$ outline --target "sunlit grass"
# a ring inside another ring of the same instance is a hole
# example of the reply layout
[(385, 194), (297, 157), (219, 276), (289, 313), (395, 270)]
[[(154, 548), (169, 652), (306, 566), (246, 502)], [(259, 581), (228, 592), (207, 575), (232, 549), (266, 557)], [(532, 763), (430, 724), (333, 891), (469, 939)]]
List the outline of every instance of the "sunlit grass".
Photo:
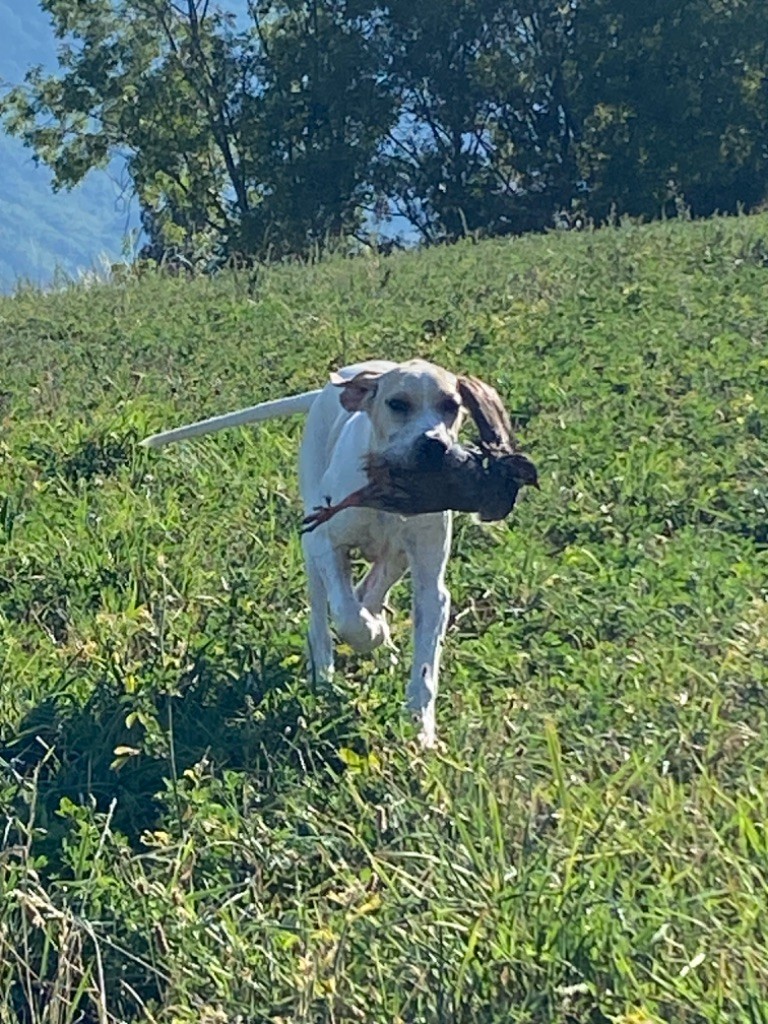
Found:
[[(4, 809), (0, 880), (0, 1021), (420, 1021), (628, 1024), (768, 1021), (767, 838), (768, 534), (768, 218), (758, 217), (548, 236), (187, 282), (153, 277), (0, 300), (0, 792)], [(438, 708), (441, 752), (424, 756), (402, 711), (410, 628), (407, 586), (396, 587), (393, 632), (401, 654), (342, 655), (335, 683), (309, 687), (302, 671), (306, 616), (295, 462), (300, 422), (271, 423), (148, 453), (136, 441), (154, 431), (319, 384), (332, 367), (366, 356), (407, 357), (416, 354), (483, 376), (501, 390), (540, 472), (543, 492), (524, 495), (510, 523), (487, 528), (459, 516), (449, 576), (454, 602)]]

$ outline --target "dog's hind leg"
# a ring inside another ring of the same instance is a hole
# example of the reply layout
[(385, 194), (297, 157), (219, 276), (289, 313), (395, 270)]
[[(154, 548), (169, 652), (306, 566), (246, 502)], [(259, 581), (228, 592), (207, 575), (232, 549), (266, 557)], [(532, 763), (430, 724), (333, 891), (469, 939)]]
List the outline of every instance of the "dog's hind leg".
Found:
[(376, 616), (382, 614), (387, 595), (392, 586), (400, 579), (407, 569), (407, 558), (404, 552), (396, 552), (379, 559), (373, 564), (368, 572), (358, 585), (355, 591), (357, 598), (363, 606)]

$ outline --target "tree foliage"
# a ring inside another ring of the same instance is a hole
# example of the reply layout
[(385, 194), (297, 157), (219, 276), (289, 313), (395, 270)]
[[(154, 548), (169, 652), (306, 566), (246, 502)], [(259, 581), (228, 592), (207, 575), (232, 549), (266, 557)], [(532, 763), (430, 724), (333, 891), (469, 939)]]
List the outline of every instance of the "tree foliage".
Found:
[(58, 74), (46, 75), (37, 67), (2, 100), (4, 120), (54, 172), (56, 187), (70, 187), (116, 152), (125, 152), (149, 233), (161, 249), (171, 244), (267, 257), (304, 252), (335, 237), (358, 233), (369, 216), (401, 215), (425, 242), (451, 240), (471, 232), (513, 233), (550, 226), (557, 211), (577, 210), (600, 221), (613, 211), (653, 217), (687, 203), (698, 216), (764, 200), (768, 165), (768, 6), (760, 0), (647, 0), (420, 0), (392, 0), (385, 6), (369, 0), (251, 0), (236, 13), (211, 0), (41, 0), (60, 41)]
[(44, 75), (39, 67), (29, 72), (25, 85), (10, 92), (4, 101), (7, 127), (21, 136), (54, 171), (56, 187), (71, 187), (115, 150), (125, 152), (150, 234), (163, 244), (191, 245), (196, 238), (215, 240), (226, 252), (279, 253), (298, 251), (359, 226), (367, 187), (365, 175), (382, 129), (393, 117), (392, 103), (379, 77), (380, 64), (370, 6), (364, 1), (325, 3), (320, 0), (250, 3), (247, 27), (208, 0), (97, 0), (84, 6), (75, 0), (41, 0), (61, 41), (59, 75)]
[(551, 219), (552, 200), (572, 187), (574, 174), (567, 155), (569, 126), (559, 99), (560, 73), (573, 11), (546, 0), (535, 5), (483, 0), (427, 0), (417, 6), (408, 0), (392, 0), (389, 6), (390, 85), (397, 99), (399, 119), (378, 159), (379, 182), (400, 213), (406, 216), (427, 241), (453, 239), (477, 229), (492, 234), (523, 231)]
[(757, 0), (648, 0), (640, 5), (629, 0), (589, 0), (578, 13), (575, 43), (579, 58), (577, 78), (572, 87), (576, 120), (580, 127), (577, 144), (580, 173), (588, 186), (590, 214), (603, 219), (613, 204), (620, 212), (653, 216), (664, 210), (671, 213), (674, 200), (681, 197), (697, 216), (736, 209), (739, 204), (751, 206), (766, 198), (768, 166), (768, 5)]

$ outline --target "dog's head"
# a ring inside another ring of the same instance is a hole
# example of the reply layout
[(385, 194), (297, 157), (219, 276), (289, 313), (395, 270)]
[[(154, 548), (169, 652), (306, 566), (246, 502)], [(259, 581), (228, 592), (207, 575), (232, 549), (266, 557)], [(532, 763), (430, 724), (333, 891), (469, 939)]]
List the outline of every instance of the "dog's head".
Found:
[(422, 360), (413, 360), (384, 371), (366, 369), (347, 380), (335, 375), (331, 379), (341, 390), (341, 404), (350, 412), (362, 411), (369, 415), (373, 429), (372, 451), (409, 470), (430, 470), (438, 468), (446, 452), (456, 441), (464, 416), (468, 412), (473, 419), (485, 444), (498, 447), (512, 446), (509, 419), (496, 390), (476, 378), (457, 376), (438, 366)]

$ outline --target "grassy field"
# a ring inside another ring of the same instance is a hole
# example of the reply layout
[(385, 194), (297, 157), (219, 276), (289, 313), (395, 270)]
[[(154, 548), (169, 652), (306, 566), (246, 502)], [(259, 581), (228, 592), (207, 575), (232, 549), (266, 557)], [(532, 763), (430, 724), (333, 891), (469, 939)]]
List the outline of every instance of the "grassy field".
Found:
[[(557, 235), (188, 281), (152, 277), (43, 294), (27, 291), (0, 303), (0, 1021), (198, 1024), (318, 1022), (533, 1024), (766, 1024), (768, 1013), (768, 216)], [(449, 577), (454, 602), (438, 709), (441, 751), (423, 755), (402, 709), (409, 643), (408, 585), (395, 588), (393, 633), (401, 653), (358, 657), (342, 649), (335, 683), (309, 687), (302, 671), (306, 617), (295, 462), (301, 422), (281, 421), (147, 453), (136, 442), (150, 432), (318, 384), (332, 367), (368, 355), (428, 358), (487, 378), (507, 400), (526, 449), (539, 464), (542, 492), (526, 491), (509, 523), (487, 528), (459, 516)]]

